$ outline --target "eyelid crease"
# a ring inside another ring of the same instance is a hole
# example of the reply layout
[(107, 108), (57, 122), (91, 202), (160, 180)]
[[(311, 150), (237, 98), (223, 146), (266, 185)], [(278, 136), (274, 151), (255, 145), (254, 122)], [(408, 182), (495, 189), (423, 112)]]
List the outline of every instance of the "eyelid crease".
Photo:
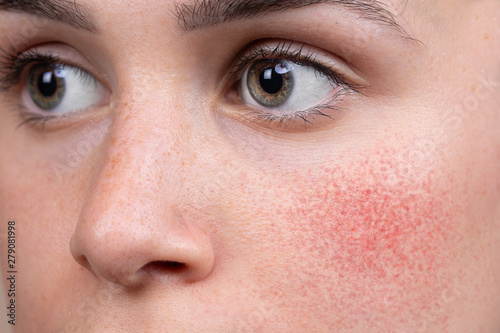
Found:
[(231, 66), (231, 74), (237, 79), (251, 63), (257, 60), (270, 59), (281, 59), (293, 62), (300, 65), (313, 67), (319, 73), (326, 76), (334, 84), (342, 87), (353, 92), (357, 92), (365, 86), (354, 82), (334, 68), (334, 65), (328, 65), (318, 60), (318, 52), (313, 51), (306, 43), (297, 43), (290, 41), (280, 41), (275, 44), (271, 44), (267, 41), (261, 41), (253, 42), (252, 47), (247, 48), (244, 54), (239, 57), (238, 61)]

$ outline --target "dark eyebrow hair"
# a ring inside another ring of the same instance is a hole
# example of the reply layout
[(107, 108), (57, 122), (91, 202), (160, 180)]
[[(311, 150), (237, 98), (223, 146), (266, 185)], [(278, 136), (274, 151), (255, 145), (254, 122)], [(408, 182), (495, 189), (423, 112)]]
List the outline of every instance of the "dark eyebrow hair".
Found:
[(66, 0), (0, 0), (0, 10), (15, 12), (25, 13), (37, 16), (64, 23), (77, 29), (97, 33), (98, 30), (89, 12), (81, 5), (76, 3), (76, 1)]
[(295, 9), (318, 4), (331, 4), (341, 6), (359, 14), (362, 18), (380, 23), (387, 26), (394, 28), (400, 33), (407, 36), (406, 32), (397, 22), (393, 14), (387, 9), (383, 3), (377, 0), (292, 0), (288, 1), (276, 0), (194, 0), (194, 2), (189, 4), (183, 3), (177, 3), (175, 7), (177, 20), (180, 26), (186, 31), (190, 31), (212, 26), (225, 22), (240, 19), (249, 19), (254, 17), (291, 9)]

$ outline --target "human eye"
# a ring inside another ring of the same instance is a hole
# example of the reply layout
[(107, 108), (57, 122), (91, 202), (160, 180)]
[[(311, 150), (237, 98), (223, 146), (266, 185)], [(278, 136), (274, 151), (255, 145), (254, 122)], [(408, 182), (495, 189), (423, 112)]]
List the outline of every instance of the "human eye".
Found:
[(309, 46), (292, 42), (270, 42), (260, 42), (253, 46), (241, 56), (233, 67), (236, 78), (235, 82), (228, 96), (232, 103), (241, 107), (239, 111), (243, 119), (272, 129), (285, 130), (290, 127), (300, 126), (304, 128), (315, 124), (318, 117), (335, 118), (335, 112), (338, 112), (345, 97), (357, 91), (363, 85), (348, 78), (355, 76), (353, 72), (348, 70), (341, 62), (326, 54)]
[(47, 50), (42, 50), (35, 48), (21, 53), (12, 47), (10, 51), (3, 51), (4, 54), (0, 63), (0, 91), (9, 92), (11, 100), (15, 101), (14, 105), (22, 120), (20, 126), (25, 124), (38, 125), (43, 129), (46, 123), (75, 115), (82, 111), (105, 104), (108, 99), (107, 90), (99, 80), (87, 71), (76, 65), (71, 65), (60, 57)]

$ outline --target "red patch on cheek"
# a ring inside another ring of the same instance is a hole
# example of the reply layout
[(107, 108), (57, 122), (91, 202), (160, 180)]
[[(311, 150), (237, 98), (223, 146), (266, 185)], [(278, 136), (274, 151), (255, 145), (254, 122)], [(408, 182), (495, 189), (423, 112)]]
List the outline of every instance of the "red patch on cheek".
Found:
[[(385, 152), (355, 163), (350, 167), (327, 167), (300, 175), (293, 181), (296, 186), (294, 204), (282, 215), (287, 224), (287, 231), (281, 232), (287, 243), (295, 248), (293, 261), (299, 273), (298, 280), (313, 281), (317, 289), (330, 293), (326, 302), (332, 302), (333, 310), (352, 314), (357, 313), (356, 318), (360, 319), (359, 313), (363, 311), (363, 305), (372, 304), (366, 309), (366, 315), (370, 315), (374, 307), (381, 309), (393, 300), (416, 315), (426, 307), (419, 300), (426, 299), (428, 305), (433, 296), (446, 283), (450, 283), (451, 277), (448, 269), (453, 245), (457, 240), (457, 231), (453, 224), (453, 216), (457, 208), (453, 208), (446, 191), (434, 175), (430, 165), (413, 167), (402, 159), (396, 159), (397, 153)], [(303, 282), (298, 287), (307, 289), (307, 283)]]
[[(342, 272), (360, 275), (367, 274), (382, 278), (391, 275), (386, 269), (393, 268), (393, 278), (401, 270), (409, 269), (430, 270), (434, 267), (439, 244), (445, 240), (448, 227), (446, 218), (449, 214), (444, 212), (440, 202), (445, 193), (441, 192), (433, 194), (429, 183), (425, 181), (415, 184), (410, 188), (410, 184), (388, 184), (384, 182), (370, 182), (365, 178), (361, 177), (354, 181), (325, 184), (313, 197), (299, 198), (301, 212), (294, 216), (304, 218), (313, 230), (307, 227), (309, 235), (316, 239), (311, 241), (318, 243), (319, 237), (323, 240), (328, 239), (335, 251), (335, 261), (342, 266)], [(325, 172), (335, 174), (334, 170), (325, 170)]]

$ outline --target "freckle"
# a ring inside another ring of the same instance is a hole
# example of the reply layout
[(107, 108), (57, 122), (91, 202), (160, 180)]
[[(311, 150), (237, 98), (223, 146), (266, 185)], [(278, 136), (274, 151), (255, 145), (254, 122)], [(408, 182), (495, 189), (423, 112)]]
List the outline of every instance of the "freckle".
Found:
[(120, 153), (117, 153), (112, 156), (110, 161), (111, 169), (112, 170), (116, 169), (114, 168), (119, 168), (122, 164), (122, 158)]

